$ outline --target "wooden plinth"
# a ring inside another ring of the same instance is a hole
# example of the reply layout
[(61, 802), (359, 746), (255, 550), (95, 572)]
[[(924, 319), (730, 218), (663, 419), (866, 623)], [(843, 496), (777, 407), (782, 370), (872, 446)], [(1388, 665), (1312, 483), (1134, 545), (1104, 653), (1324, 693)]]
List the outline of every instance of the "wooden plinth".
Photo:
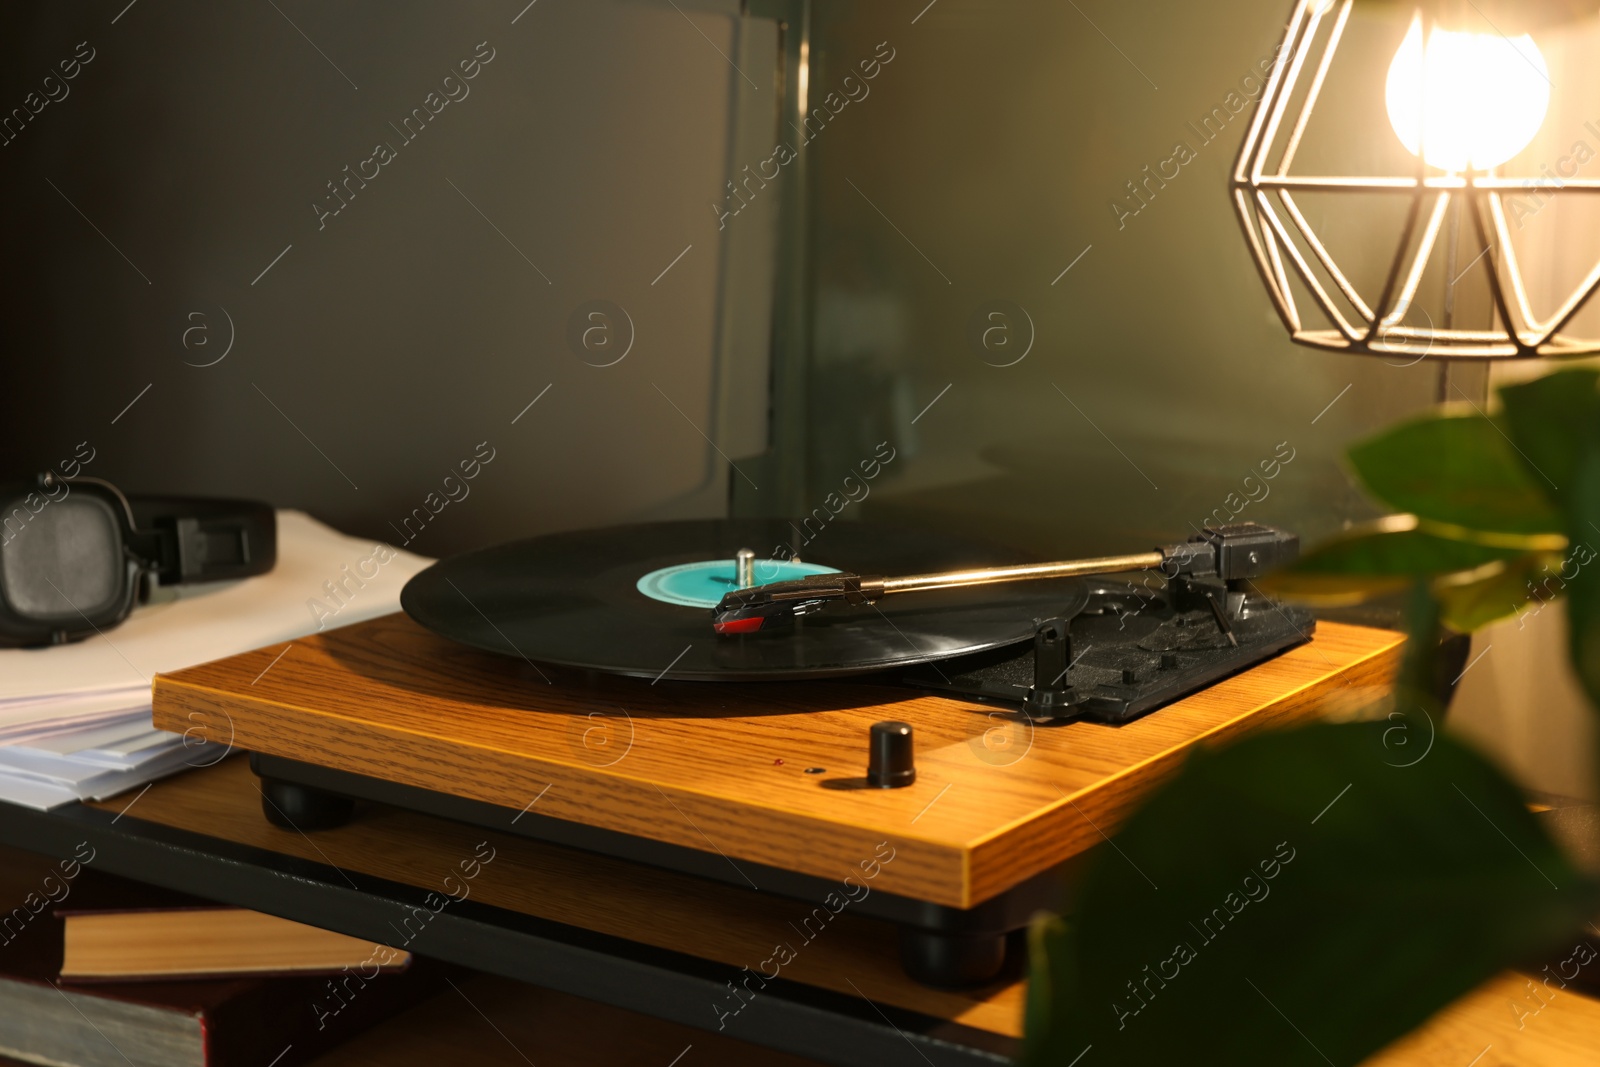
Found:
[[(889, 844), (895, 857), (878, 872), (874, 888), (953, 907), (972, 907), (1100, 842), (1194, 745), (1355, 709), (1373, 700), (1393, 680), (1402, 634), (1324, 622), (1311, 642), (1122, 728), (1083, 723), (1051, 728), (1014, 724), (980, 704), (888, 687), (834, 682), (727, 684), (637, 680), (559, 670), (454, 645), (397, 614), (155, 678), (154, 723), (167, 730), (192, 731), (251, 750), (540, 814), (831, 879), (842, 879)], [(869, 725), (879, 720), (904, 720), (916, 729), (916, 784), (898, 790), (863, 789)]]

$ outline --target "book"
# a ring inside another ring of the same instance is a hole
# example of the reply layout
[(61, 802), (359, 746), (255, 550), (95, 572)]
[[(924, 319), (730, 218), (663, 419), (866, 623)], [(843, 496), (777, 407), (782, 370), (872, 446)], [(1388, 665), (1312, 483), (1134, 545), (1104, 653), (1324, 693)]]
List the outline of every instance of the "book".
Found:
[[(400, 973), (377, 974), (353, 967), (334, 976), (253, 977), (203, 980), (105, 981), (83, 984), (58, 978), (63, 959), (64, 921), (48, 908), (30, 904), (36, 897), (87, 903), (153, 907), (188, 898), (81, 868), (31, 870), (30, 856), (7, 849), (0, 852), (0, 908), (7, 920), (0, 939), (0, 1058), (55, 1067), (284, 1067), (304, 1063), (380, 1021), (405, 1010), (443, 989), (447, 968), (420, 960)], [(18, 900), (25, 903), (7, 912), (4, 906)]]
[(61, 978), (74, 981), (260, 976), (287, 974), (326, 974), (354, 970), (366, 975), (404, 970), (411, 958), (407, 952), (248, 909), (223, 907), (187, 907), (128, 910), (59, 911), (64, 927)]

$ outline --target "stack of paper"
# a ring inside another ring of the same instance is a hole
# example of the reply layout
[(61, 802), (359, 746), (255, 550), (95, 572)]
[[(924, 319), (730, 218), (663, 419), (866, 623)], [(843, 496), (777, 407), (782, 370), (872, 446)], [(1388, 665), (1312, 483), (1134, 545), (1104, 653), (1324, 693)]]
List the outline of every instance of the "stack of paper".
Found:
[(102, 799), (181, 769), (214, 764), (232, 751), (225, 725), (212, 723), (185, 736), (152, 728), (150, 686), (153, 675), (276, 643), (288, 650), (295, 638), (396, 611), (402, 585), (430, 561), (408, 553), (345, 536), (297, 511), (278, 512), (278, 562), (269, 574), (241, 581), (162, 590), (121, 625), (76, 644), (38, 649), (0, 649), (0, 800), (44, 809), (86, 798)]

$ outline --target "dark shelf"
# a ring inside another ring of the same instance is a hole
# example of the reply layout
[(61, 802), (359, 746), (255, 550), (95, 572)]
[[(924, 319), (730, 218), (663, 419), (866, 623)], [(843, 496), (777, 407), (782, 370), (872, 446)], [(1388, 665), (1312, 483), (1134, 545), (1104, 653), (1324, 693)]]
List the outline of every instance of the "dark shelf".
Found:
[(745, 977), (738, 968), (465, 899), (440, 907), (440, 895), (418, 887), (144, 819), (91, 805), (73, 805), (45, 813), (0, 803), (0, 843), (53, 857), (68, 856), (84, 841), (95, 849), (94, 869), (378, 941), (397, 942), (396, 932), (418, 907), (436, 913), (403, 946), (415, 952), (553, 991), (839, 1067), (953, 1067), (1006, 1064), (1018, 1049), (1015, 1039), (780, 978), (770, 982), (718, 1031), (716, 1005), (729, 999), (728, 983)]

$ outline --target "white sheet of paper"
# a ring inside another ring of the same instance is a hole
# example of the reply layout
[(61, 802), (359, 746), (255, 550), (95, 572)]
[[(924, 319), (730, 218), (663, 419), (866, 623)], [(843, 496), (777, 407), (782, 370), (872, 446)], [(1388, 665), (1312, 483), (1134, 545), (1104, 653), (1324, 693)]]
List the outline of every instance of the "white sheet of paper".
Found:
[(0, 800), (39, 810), (47, 810), (85, 799), (103, 800), (140, 787), (151, 781), (216, 758), (210, 755), (197, 757), (194, 750), (185, 750), (180, 747), (159, 760), (125, 771), (105, 771), (73, 785), (26, 773), (14, 773), (0, 766)]
[(32, 699), (25, 702), (0, 702), (0, 730), (15, 726), (100, 714), (126, 712), (150, 705), (150, 691), (147, 684), (88, 693), (74, 693), (52, 698)]
[(75, 791), (56, 785), (51, 785), (35, 780), (11, 776), (0, 768), (0, 800), (39, 810), (47, 810), (80, 800)]
[[(97, 744), (92, 748), (81, 749), (72, 754), (81, 758), (100, 758), (119, 761), (140, 758), (148, 750), (178, 736), (181, 742), (184, 735), (175, 735), (171, 732), (150, 727), (146, 720), (144, 732), (114, 742)], [(191, 734), (190, 745), (206, 743), (203, 737)]]
[(100, 787), (112, 793), (126, 787), (118, 783), (125, 777), (149, 770), (157, 771), (182, 765), (199, 766), (214, 762), (221, 757), (201, 746), (186, 749), (178, 735), (170, 735), (171, 743), (138, 755), (144, 757), (120, 766), (10, 747), (0, 749), (0, 770), (11, 776), (39, 781), (74, 789), (82, 796)]
[(32, 740), (58, 737), (63, 734), (92, 729), (109, 724), (136, 720), (148, 723), (152, 714), (148, 699), (142, 706), (128, 711), (117, 711), (75, 716), (65, 720), (55, 720), (10, 726), (0, 729), (0, 746), (25, 743)]
[(171, 736), (164, 731), (154, 731), (148, 714), (131, 716), (16, 742), (14, 747), (63, 755), (67, 755), (144, 738), (151, 734), (159, 733)]
[[(64, 753), (50, 751), (33, 745), (19, 745), (0, 748), (0, 766), (36, 772), (50, 772), (52, 768), (66, 765), (124, 770), (137, 767), (171, 750), (185, 747), (185, 737), (168, 731), (153, 729), (146, 724), (138, 737), (111, 744)], [(195, 757), (191, 762), (197, 765), (209, 764), (220, 758), (217, 752), (226, 747), (225, 742), (206, 750), (200, 740), (192, 738), (187, 742)]]

